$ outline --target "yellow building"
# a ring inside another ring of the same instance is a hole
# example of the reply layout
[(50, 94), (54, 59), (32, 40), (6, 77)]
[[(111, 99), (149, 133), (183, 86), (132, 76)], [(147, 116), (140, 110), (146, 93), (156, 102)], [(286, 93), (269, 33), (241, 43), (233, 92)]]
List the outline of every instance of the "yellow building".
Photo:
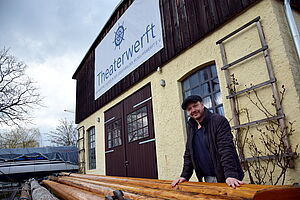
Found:
[[(296, 147), (300, 142), (300, 62), (286, 17), (283, 1), (277, 0), (227, 1), (185, 1), (157, 0), (160, 13), (153, 11), (161, 21), (161, 35), (163, 47), (159, 47), (151, 56), (121, 78), (105, 83), (108, 88), (98, 95), (95, 89), (97, 81), (105, 82), (121, 67), (126, 53), (118, 57), (116, 52), (115, 66), (99, 72), (96, 66), (101, 64), (109, 53), (100, 49), (109, 34), (114, 34), (115, 39), (110, 41), (115, 45), (113, 51), (119, 50), (122, 40), (126, 41), (131, 29), (127, 18), (133, 10), (147, 0), (124, 0), (118, 6), (80, 64), (73, 77), (77, 82), (76, 109), (76, 121), (78, 125), (81, 168), (84, 173), (166, 179), (175, 179), (181, 174), (185, 144), (185, 123), (186, 117), (180, 106), (183, 98), (191, 94), (198, 94), (202, 96), (206, 107), (212, 111), (226, 116), (232, 126), (240, 147), (239, 151), (244, 167), (250, 167), (252, 179), (246, 171), (246, 183), (251, 180), (257, 183), (275, 183), (279, 177), (279, 185), (284, 177), (286, 185), (300, 181), (300, 161), (293, 156), (293, 152), (300, 152)], [(130, 47), (137, 53), (149, 39), (160, 39), (156, 31), (160, 25), (154, 25), (149, 25), (143, 36)], [(300, 1), (291, 1), (293, 16), (300, 30)], [(288, 160), (289, 164), (285, 176), (280, 176), (280, 167), (272, 168), (276, 159), (280, 164), (282, 160)], [(227, 38), (223, 38), (241, 27), (244, 29)], [(123, 34), (120, 41), (118, 31)], [(276, 95), (281, 99), (274, 102)], [(138, 19), (132, 18), (132, 23)], [(249, 26), (242, 26), (250, 22)], [(282, 136), (286, 132), (288, 137)], [(151, 51), (152, 46), (146, 50)], [(255, 152), (257, 146), (259, 152)]]

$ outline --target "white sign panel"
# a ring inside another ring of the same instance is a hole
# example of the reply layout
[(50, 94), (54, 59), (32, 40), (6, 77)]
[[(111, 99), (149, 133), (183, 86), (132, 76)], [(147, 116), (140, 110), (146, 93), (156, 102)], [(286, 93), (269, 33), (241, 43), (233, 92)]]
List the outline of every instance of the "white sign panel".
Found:
[(95, 53), (95, 100), (103, 94), (123, 78), (147, 60), (161, 49), (163, 48), (163, 42), (161, 20), (159, 5), (159, 0), (135, 0), (132, 4), (119, 19), (97, 47)]

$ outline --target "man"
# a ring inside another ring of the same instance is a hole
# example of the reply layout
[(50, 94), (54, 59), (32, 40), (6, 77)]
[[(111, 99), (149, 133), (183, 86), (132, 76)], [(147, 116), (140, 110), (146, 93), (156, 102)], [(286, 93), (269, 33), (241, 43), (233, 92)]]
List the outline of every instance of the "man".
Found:
[(184, 182), (189, 180), (195, 170), (197, 178), (201, 183), (203, 176), (206, 182), (226, 182), (228, 186), (235, 187), (245, 183), (242, 180), (244, 175), (242, 170), (234, 144), (230, 126), (226, 118), (220, 115), (210, 112), (206, 107), (205, 109), (201, 96), (193, 95), (185, 99), (182, 104), (182, 109), (186, 111), (190, 118), (187, 123), (187, 138), (186, 149), (184, 155), (184, 165), (181, 177), (173, 181), (171, 185), (174, 187), (179, 183)]

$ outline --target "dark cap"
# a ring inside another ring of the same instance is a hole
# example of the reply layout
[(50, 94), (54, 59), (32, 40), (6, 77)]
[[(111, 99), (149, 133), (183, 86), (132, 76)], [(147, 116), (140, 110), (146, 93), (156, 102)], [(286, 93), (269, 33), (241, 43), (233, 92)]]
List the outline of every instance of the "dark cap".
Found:
[(181, 106), (183, 110), (187, 110), (186, 109), (189, 103), (195, 103), (199, 101), (200, 102), (202, 102), (202, 98), (200, 96), (196, 95), (193, 95), (189, 96), (185, 99), (184, 100)]

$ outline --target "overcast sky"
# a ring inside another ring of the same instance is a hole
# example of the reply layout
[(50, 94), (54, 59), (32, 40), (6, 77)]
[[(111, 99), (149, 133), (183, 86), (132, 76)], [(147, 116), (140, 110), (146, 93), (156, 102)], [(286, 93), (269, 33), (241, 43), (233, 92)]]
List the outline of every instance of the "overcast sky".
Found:
[[(34, 118), (32, 127), (40, 128), (41, 133), (45, 133), (54, 130), (59, 123), (58, 119), (67, 118), (74, 121), (74, 113), (68, 112), (64, 112), (65, 109), (71, 111), (75, 111), (75, 81), (71, 78), (73, 74), (89, 48), (99, 33), (114, 9), (121, 0), (0, 0), (0, 48), (10, 48), (10, 52), (20, 60), (25, 62), (29, 67), (27, 71), (28, 75), (34, 79), (44, 98), (44, 107), (37, 110), (33, 113)], [(48, 145), (44, 136), (42, 140), (43, 145)]]

